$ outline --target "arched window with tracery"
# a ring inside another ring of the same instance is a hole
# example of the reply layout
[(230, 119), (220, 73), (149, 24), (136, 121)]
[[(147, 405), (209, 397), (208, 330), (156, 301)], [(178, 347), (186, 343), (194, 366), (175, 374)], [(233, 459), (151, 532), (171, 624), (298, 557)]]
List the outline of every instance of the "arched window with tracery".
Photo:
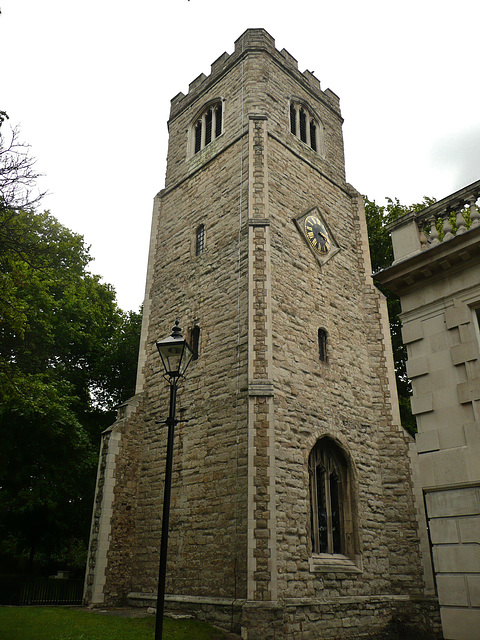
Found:
[(223, 133), (223, 108), (222, 101), (219, 100), (209, 104), (196, 118), (192, 126), (193, 149), (192, 154), (198, 153)]
[(293, 101), (290, 104), (290, 132), (306, 144), (313, 150), (322, 154), (323, 140), (323, 127), (318, 118), (314, 115), (312, 111), (303, 104)]
[(310, 488), (310, 529), (312, 549), (313, 554), (342, 554), (350, 558), (354, 558), (353, 511), (352, 499), (351, 474), (345, 456), (339, 446), (331, 439), (323, 436), (315, 445), (310, 452), (308, 463)]

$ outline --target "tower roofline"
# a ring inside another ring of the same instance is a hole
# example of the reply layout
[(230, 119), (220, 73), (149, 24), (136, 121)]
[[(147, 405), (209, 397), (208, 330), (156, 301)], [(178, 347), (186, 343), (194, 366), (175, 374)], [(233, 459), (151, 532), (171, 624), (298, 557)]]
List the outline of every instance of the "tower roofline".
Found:
[(322, 91), (320, 87), (320, 82), (311, 71), (306, 70), (302, 73), (298, 69), (298, 62), (286, 49), (278, 51), (275, 46), (275, 39), (264, 29), (258, 29), (247, 29), (235, 42), (235, 48), (232, 54), (224, 53), (212, 63), (210, 75), (201, 74), (189, 84), (189, 90), (187, 94), (180, 92), (171, 100), (170, 122), (174, 119), (186, 108), (204, 92), (217, 82), (224, 74), (247, 55), (253, 52), (263, 51), (269, 54), (272, 58), (298, 81), (316, 98), (320, 100), (341, 119), (339, 97), (329, 89)]

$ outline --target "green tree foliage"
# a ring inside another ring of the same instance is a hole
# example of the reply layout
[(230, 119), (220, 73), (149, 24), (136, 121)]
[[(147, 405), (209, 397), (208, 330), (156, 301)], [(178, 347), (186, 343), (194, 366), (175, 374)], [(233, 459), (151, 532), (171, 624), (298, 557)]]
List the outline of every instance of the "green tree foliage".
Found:
[(111, 410), (133, 395), (135, 389), (134, 385), (135, 381), (132, 375), (136, 372), (140, 334), (141, 330), (142, 314), (141, 309), (139, 313), (131, 311), (125, 312), (119, 317), (117, 326), (106, 351), (98, 361), (95, 373), (96, 377), (95, 386), (90, 388), (91, 393), (95, 406)]
[[(17, 559), (22, 556), (51, 558), (77, 552), (79, 543), (86, 545), (93, 497), (100, 432), (114, 420), (114, 406), (134, 394), (135, 372), (139, 338), (140, 314), (122, 311), (117, 307), (114, 289), (86, 270), (91, 259), (83, 238), (65, 228), (49, 212), (39, 213), (21, 205), (31, 205), (38, 197), (31, 198), (32, 164), (21, 157), (15, 166), (15, 153), (2, 154), (0, 149), (0, 443), (0, 538), (4, 556)], [(13, 184), (15, 173), (25, 187)]]
[[(365, 197), (365, 209), (370, 248), (372, 269), (374, 273), (390, 266), (394, 260), (392, 243), (387, 226), (410, 211), (419, 211), (431, 205), (435, 200), (425, 196), (423, 202), (408, 206), (402, 205), (397, 199), (393, 200), (387, 197), (387, 205), (379, 205)], [(386, 296), (389, 316), (390, 326), (401, 418), (403, 426), (413, 435), (416, 431), (416, 423), (411, 411), (410, 403), (411, 387), (406, 370), (407, 353), (401, 337), (401, 321), (399, 317), (401, 310), (399, 297), (386, 289), (379, 287)]]

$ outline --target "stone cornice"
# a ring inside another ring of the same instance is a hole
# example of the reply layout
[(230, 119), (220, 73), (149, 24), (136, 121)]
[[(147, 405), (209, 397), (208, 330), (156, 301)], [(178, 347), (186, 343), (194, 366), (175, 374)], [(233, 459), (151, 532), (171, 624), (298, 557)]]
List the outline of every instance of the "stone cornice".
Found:
[(456, 236), (450, 240), (427, 249), (390, 267), (372, 275), (375, 282), (384, 286), (395, 293), (400, 294), (416, 285), (420, 285), (426, 281), (441, 278), (467, 266), (480, 263), (480, 226), (461, 235)]

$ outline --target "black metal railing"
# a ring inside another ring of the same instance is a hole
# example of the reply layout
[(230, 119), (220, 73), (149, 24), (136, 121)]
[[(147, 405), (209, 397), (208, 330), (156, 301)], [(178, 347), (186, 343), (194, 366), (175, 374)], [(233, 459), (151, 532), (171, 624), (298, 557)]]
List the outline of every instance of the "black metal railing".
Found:
[(32, 577), (14, 576), (6, 576), (0, 576), (0, 604), (19, 605), (81, 605), (83, 600), (83, 580), (72, 579)]

